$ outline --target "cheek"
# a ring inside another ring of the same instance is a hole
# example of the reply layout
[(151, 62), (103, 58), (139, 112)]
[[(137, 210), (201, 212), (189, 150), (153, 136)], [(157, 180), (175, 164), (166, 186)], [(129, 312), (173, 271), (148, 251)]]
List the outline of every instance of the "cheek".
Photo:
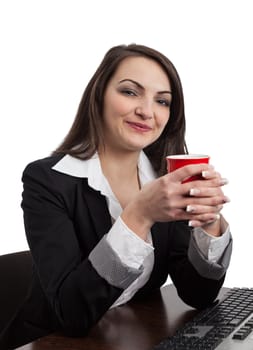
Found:
[(170, 112), (169, 111), (165, 111), (167, 112), (160, 113), (159, 117), (157, 119), (157, 124), (158, 128), (163, 130), (167, 124), (169, 120), (170, 114)]
[(115, 117), (119, 116), (123, 116), (128, 113), (131, 108), (130, 107), (129, 101), (126, 101), (126, 99), (122, 97), (116, 92), (115, 93), (111, 93), (106, 95), (105, 97), (104, 104), (104, 113), (108, 116), (115, 116)]
[(112, 100), (112, 107), (114, 110), (115, 114), (120, 115), (118, 116), (123, 116), (129, 113), (129, 112), (132, 108), (131, 107), (131, 103), (124, 98), (120, 98), (118, 95), (113, 102)]

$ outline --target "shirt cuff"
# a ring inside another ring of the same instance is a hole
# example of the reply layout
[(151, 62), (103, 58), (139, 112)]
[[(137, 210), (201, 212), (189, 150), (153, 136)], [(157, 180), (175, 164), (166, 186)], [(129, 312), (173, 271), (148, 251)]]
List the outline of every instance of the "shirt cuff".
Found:
[(110, 284), (118, 288), (127, 289), (143, 272), (144, 268), (141, 265), (139, 269), (135, 269), (123, 264), (121, 260), (108, 243), (106, 239), (106, 234), (102, 238), (91, 252), (88, 257), (93, 267), (102, 278), (106, 280)]
[(219, 261), (229, 243), (231, 239), (231, 235), (229, 226), (224, 224), (224, 222), (222, 222), (222, 227), (225, 231), (221, 236), (217, 237), (212, 236), (207, 233), (206, 231), (199, 227), (198, 228), (194, 228), (193, 232), (193, 236), (198, 248), (204, 257), (209, 261), (215, 263)]
[[(107, 235), (107, 242), (116, 253), (124, 264), (130, 267), (135, 269), (139, 269), (142, 265), (145, 259), (149, 254), (153, 252), (154, 248), (153, 249), (152, 243), (147, 243), (132, 231), (128, 227), (123, 221), (119, 216)], [(152, 235), (149, 235), (150, 240)]]
[(225, 274), (229, 265), (232, 251), (232, 239), (231, 239), (218, 262), (211, 262), (204, 257), (197, 246), (195, 239), (191, 236), (189, 244), (188, 255), (189, 260), (200, 275), (205, 278), (217, 280), (223, 277)]

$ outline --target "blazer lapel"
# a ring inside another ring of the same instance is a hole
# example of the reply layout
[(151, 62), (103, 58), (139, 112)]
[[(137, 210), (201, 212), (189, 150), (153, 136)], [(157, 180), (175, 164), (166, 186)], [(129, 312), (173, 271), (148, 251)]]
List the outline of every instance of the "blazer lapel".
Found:
[(112, 225), (111, 217), (108, 209), (105, 196), (103, 196), (100, 192), (93, 189), (88, 186), (87, 179), (84, 179), (84, 192), (83, 194), (88, 207), (90, 216), (99, 239), (101, 239), (105, 233), (107, 233), (110, 229)]
[[(144, 292), (148, 290), (153, 289), (158, 287), (167, 279), (168, 273), (168, 266), (169, 262), (168, 251), (168, 238), (169, 240), (168, 232), (169, 228), (168, 223), (155, 223), (151, 230), (154, 249), (154, 266), (149, 279), (146, 283), (141, 290)], [(168, 264), (163, 263), (167, 260)]]

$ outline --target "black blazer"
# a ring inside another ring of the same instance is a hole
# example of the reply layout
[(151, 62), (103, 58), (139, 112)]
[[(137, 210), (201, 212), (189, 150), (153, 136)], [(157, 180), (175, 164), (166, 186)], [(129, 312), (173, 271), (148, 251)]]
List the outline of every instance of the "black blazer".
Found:
[[(34, 273), (33, 282), (26, 302), (0, 337), (0, 349), (14, 348), (58, 329), (71, 336), (84, 336), (91, 326), (95, 324), (122, 293), (122, 289), (111, 285), (96, 272), (88, 258), (89, 254), (111, 227), (111, 219), (104, 196), (99, 192), (89, 187), (87, 179), (70, 176), (56, 171), (51, 168), (60, 160), (62, 156), (52, 156), (32, 163), (27, 166), (23, 174), (24, 187), (22, 204), (26, 234), (34, 262)], [(155, 256), (154, 267), (149, 280), (143, 288), (137, 293), (136, 297), (140, 297), (162, 286), (169, 274), (177, 289), (179, 296), (187, 303), (197, 308), (205, 307), (215, 299), (224, 281), (225, 271), (216, 279), (201, 276), (190, 261), (188, 255), (191, 231), (185, 222), (174, 222), (172, 223), (156, 223), (152, 228), (152, 236)]]

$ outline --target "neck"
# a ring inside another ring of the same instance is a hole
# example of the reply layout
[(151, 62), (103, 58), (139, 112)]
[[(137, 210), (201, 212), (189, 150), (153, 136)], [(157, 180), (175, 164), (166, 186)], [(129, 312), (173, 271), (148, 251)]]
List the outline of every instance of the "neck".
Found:
[(106, 152), (99, 152), (99, 156), (102, 169), (105, 175), (105, 177), (108, 173), (110, 174), (114, 177), (119, 176), (122, 178), (130, 178), (128, 177), (134, 174), (137, 174), (137, 168), (139, 156), (140, 153), (134, 152), (122, 154), (122, 153), (113, 152), (108, 152), (104, 151)]

